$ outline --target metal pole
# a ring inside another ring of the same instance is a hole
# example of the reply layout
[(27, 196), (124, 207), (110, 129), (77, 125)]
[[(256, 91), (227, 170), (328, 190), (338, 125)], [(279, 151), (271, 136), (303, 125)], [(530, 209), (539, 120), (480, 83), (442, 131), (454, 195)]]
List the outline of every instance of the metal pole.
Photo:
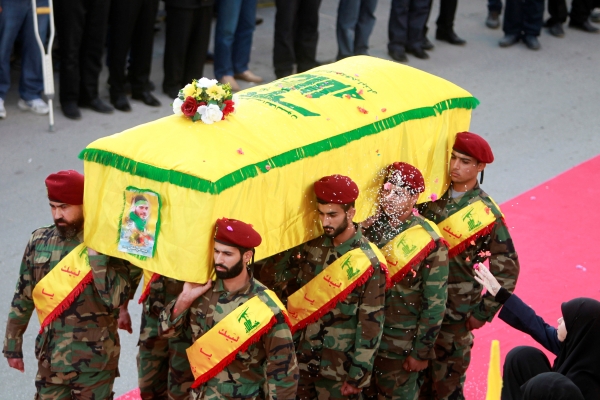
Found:
[[(52, 59), (52, 48), (55, 35), (55, 28), (53, 18), (53, 1), (49, 0), (49, 7), (37, 7), (36, 0), (31, 0), (32, 2), (33, 18), (36, 40), (40, 49), (42, 60), (42, 68), (44, 84), (44, 93), (48, 99), (49, 111), (49, 131), (54, 132), (54, 124), (53, 101), (55, 92)], [(41, 36), (40, 38), (38, 23), (38, 15), (43, 15), (48, 13), (49, 17), (50, 35), (48, 46), (46, 51)]]

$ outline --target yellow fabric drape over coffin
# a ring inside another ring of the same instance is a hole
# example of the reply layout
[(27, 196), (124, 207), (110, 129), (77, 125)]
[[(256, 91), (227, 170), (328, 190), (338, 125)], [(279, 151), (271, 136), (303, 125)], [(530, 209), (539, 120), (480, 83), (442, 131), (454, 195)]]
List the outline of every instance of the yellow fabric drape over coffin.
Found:
[[(357, 202), (357, 222), (371, 214), (384, 167), (395, 161), (409, 162), (419, 168), (425, 177), (427, 189), (418, 200), (423, 203), (433, 193), (441, 195), (448, 186), (447, 161), (456, 133), (469, 129), (471, 111), (479, 102), (467, 91), (443, 79), (404, 65), (372, 57), (357, 56), (240, 92), (235, 100), (236, 112), (223, 121), (210, 125), (173, 115), (95, 141), (81, 152), (85, 170), (85, 243), (98, 251), (128, 260), (142, 268), (184, 281), (204, 282), (213, 275), (211, 242), (216, 219), (223, 217), (239, 219), (252, 224), (262, 236), (264, 242), (257, 250), (256, 258), (261, 259), (307, 241), (321, 234), (312, 189), (313, 182), (325, 175), (344, 174), (356, 181), (361, 192)], [(129, 188), (152, 193), (154, 221), (147, 224), (157, 231), (120, 235), (121, 227), (134, 226), (125, 220), (131, 209), (127, 200), (137, 193), (123, 195)], [(143, 245), (154, 246), (153, 250), (134, 255), (119, 250), (122, 237), (137, 238)]]

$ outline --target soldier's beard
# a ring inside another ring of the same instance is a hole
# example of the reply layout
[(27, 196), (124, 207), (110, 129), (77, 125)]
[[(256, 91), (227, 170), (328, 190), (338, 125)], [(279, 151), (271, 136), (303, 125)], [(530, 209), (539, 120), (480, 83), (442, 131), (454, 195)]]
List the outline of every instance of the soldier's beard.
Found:
[[(229, 268), (223, 264), (214, 264), (216, 274), (217, 278), (225, 280), (234, 278), (240, 275), (244, 268), (244, 264), (242, 259), (240, 257), (240, 261), (230, 268)], [(226, 269), (226, 271), (219, 271), (216, 267), (218, 266)]]
[[(339, 235), (346, 230), (348, 226), (348, 222), (345, 218), (342, 223), (339, 227), (334, 229), (333, 227), (329, 226), (325, 226), (323, 227), (325, 236), (333, 239)], [(327, 229), (329, 229), (331, 233), (328, 233)]]
[(61, 237), (67, 239), (71, 239), (77, 236), (77, 234), (81, 231), (83, 227), (84, 220), (83, 218), (73, 221), (67, 221), (62, 218), (58, 219), (54, 219), (55, 225)]

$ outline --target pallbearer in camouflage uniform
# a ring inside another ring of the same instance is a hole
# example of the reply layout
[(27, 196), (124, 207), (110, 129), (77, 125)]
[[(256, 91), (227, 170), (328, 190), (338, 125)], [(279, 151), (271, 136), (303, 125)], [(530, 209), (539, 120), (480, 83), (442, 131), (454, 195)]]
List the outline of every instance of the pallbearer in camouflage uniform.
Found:
[[(177, 297), (182, 291), (184, 282), (163, 276), (151, 272), (143, 271), (144, 287), (139, 302), (143, 306), (138, 345), (139, 349), (137, 357), (138, 375), (138, 383), (141, 400), (165, 399), (174, 400), (184, 400), (189, 398), (189, 390), (194, 379), (187, 357), (186, 350), (192, 343), (190, 326), (183, 329), (180, 335), (169, 339), (159, 337), (159, 315), (163, 308)], [(131, 333), (131, 320), (128, 310), (129, 301), (121, 307), (119, 319), (119, 328), (127, 330)], [(131, 292), (134, 293), (142, 275), (142, 270), (132, 265), (131, 270), (132, 281), (135, 282)]]
[(181, 333), (186, 324), (190, 326), (194, 343), (187, 351), (188, 356), (195, 379), (191, 392), (191, 399), (226, 399), (233, 398), (256, 399), (295, 399), (298, 376), (298, 367), (291, 334), (284, 308), (275, 294), (253, 278), (248, 266), (253, 256), (254, 248), (261, 244), (261, 237), (251, 226), (240, 221), (225, 218), (217, 221), (214, 248), (214, 262), (217, 278), (214, 284), (210, 281), (204, 285), (186, 282), (180, 295), (166, 306), (160, 316), (160, 336), (172, 337)]
[(421, 390), (421, 399), (464, 399), (463, 388), (473, 343), (472, 331), (491, 321), (501, 306), (491, 295), (481, 296), (482, 287), (474, 279), (474, 265), (488, 260), (490, 270), (499, 282), (510, 292), (514, 290), (519, 272), (518, 257), (500, 209), (488, 194), (481, 189), (476, 181), (478, 173), (482, 174), (486, 165), (494, 160), (490, 146), (484, 139), (474, 133), (462, 132), (457, 135), (450, 161), (449, 172), (452, 182), (450, 188), (439, 200), (424, 204), (421, 210), (423, 216), (435, 222), (449, 244), (448, 304), (441, 331), (435, 345), (437, 360), (432, 363)]
[(319, 216), (324, 230), (324, 235), (274, 258), (263, 266), (261, 276), (274, 276), (276, 281), (271, 285), (287, 300), (287, 307), (298, 342), (297, 351), (300, 368), (298, 395), (300, 399), (338, 399), (354, 397), (370, 384), (373, 362), (380, 342), (383, 324), (386, 281), (385, 259), (376, 246), (370, 243), (352, 221), (355, 214), (354, 203), (359, 193), (358, 187), (350, 178), (340, 175), (333, 175), (321, 179), (314, 184)]
[(77, 399), (113, 399), (112, 387), (116, 376), (120, 349), (115, 310), (128, 298), (130, 287), (128, 268), (122, 261), (99, 254), (83, 245), (83, 175), (71, 170), (52, 174), (45, 180), (55, 225), (37, 229), (32, 235), (25, 251), (15, 292), (8, 319), (3, 353), (12, 368), (24, 371), (22, 344), (23, 336), (35, 306), (42, 328), (36, 340), (35, 353), (38, 360), (38, 370), (35, 383), (37, 390), (35, 398), (40, 400)]
[(375, 362), (369, 397), (381, 399), (417, 400), (421, 381), (418, 372), (424, 370), (435, 357), (433, 347), (441, 326), (446, 307), (448, 270), (448, 252), (445, 241), (434, 224), (418, 215), (413, 215), (413, 208), (425, 187), (424, 179), (419, 170), (410, 164), (400, 162), (389, 165), (379, 197), (377, 214), (362, 223), (364, 235), (381, 249), (387, 261), (392, 286), (386, 293), (384, 329), (380, 346)]

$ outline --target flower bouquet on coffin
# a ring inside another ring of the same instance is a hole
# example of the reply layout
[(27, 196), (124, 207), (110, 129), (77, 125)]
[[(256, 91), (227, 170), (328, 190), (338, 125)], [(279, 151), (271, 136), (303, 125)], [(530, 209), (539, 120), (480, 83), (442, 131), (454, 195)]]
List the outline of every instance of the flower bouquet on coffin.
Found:
[(173, 106), (173, 112), (177, 115), (181, 115), (191, 119), (194, 123), (199, 120), (206, 124), (211, 124), (225, 119), (225, 117), (233, 112), (235, 103), (233, 97), (230, 84), (221, 84), (217, 80), (204, 77), (198, 80), (195, 79), (179, 91), (178, 97), (174, 99)]

